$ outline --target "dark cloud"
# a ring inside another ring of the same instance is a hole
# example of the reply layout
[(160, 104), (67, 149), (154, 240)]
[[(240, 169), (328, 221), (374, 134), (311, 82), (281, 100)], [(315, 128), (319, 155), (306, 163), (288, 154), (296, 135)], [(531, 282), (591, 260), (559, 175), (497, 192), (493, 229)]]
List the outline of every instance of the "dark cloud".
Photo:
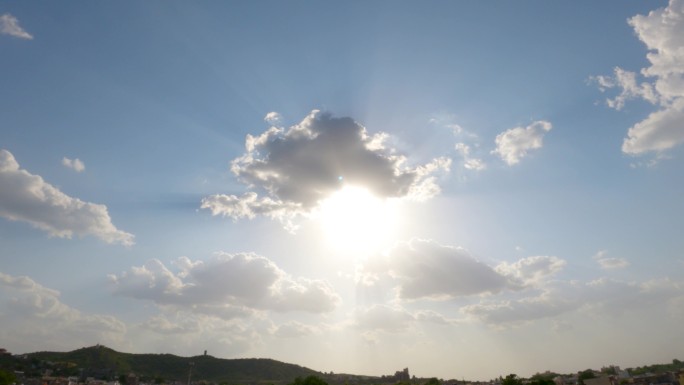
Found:
[[(371, 135), (362, 126), (349, 117), (337, 118), (329, 114), (314, 110), (300, 123), (287, 129), (274, 127), (257, 136), (248, 135), (246, 142), (246, 153), (232, 162), (231, 170), (240, 180), (254, 190), (240, 197), (233, 195), (212, 195), (203, 200), (202, 207), (211, 210), (213, 215), (225, 215), (235, 219), (263, 215), (281, 219), (308, 212), (344, 185), (362, 186), (378, 197), (388, 197), (426, 199), (438, 193), (439, 189), (433, 174), (439, 170), (448, 170), (450, 159), (438, 158), (427, 164), (414, 167), (407, 165), (406, 158), (385, 145), (386, 133)], [(265, 192), (269, 197), (258, 198), (258, 192)]]

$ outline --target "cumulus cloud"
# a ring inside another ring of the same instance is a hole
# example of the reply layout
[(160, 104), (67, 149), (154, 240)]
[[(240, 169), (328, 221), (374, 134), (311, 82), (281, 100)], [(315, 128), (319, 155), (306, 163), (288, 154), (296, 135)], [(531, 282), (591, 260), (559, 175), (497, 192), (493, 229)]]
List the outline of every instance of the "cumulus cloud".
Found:
[(79, 173), (85, 170), (85, 166), (83, 162), (79, 159), (78, 158), (72, 159), (70, 159), (66, 157), (65, 156), (62, 160), (62, 165), (63, 165), (68, 168), (70, 168)]
[[(438, 194), (440, 190), (436, 182), (435, 173), (449, 169), (450, 160), (446, 158), (437, 158), (426, 164), (413, 167), (407, 165), (407, 158), (386, 145), (387, 134), (381, 133), (370, 135), (365, 128), (350, 118), (336, 118), (330, 114), (314, 110), (298, 124), (287, 129), (273, 126), (258, 136), (247, 135), (246, 144), (246, 153), (232, 161), (231, 171), (252, 190), (241, 196), (220, 194), (207, 197), (202, 201), (202, 208), (209, 209), (213, 215), (222, 215), (238, 219), (262, 215), (287, 221), (297, 216), (309, 213), (322, 201), (345, 185), (362, 186), (380, 198), (401, 198), (423, 200)], [(272, 121), (277, 116), (269, 113), (266, 120)], [(258, 193), (265, 193), (267, 197), (259, 197)]]
[(465, 296), (492, 293), (497, 293), (510, 286), (509, 280), (491, 267), (475, 259), (465, 249), (458, 247), (443, 246), (432, 241), (415, 239), (409, 242), (402, 243), (390, 251), (387, 256), (379, 256), (365, 266), (359, 278), (360, 283), (371, 285), (381, 276), (385, 275), (391, 279), (397, 290), (400, 298), (407, 300), (413, 300), (422, 298), (435, 299), (439, 300)]
[(61, 302), (59, 292), (43, 286), (26, 276), (13, 276), (0, 272), (0, 322), (3, 326), (0, 330), (0, 338), (9, 345), (15, 345), (35, 349), (58, 348), (80, 344), (85, 345), (97, 341), (114, 343), (122, 339), (127, 329), (124, 323), (112, 316), (106, 315), (92, 315), (86, 314)]
[(543, 146), (543, 136), (552, 129), (552, 124), (547, 121), (536, 121), (526, 127), (517, 127), (504, 131), (495, 137), (496, 149), (491, 152), (497, 154), (509, 165), (517, 164), (521, 159), (527, 155), (530, 150), (538, 149)]
[(651, 65), (641, 69), (640, 75), (650, 80), (639, 82), (636, 73), (616, 67), (613, 76), (598, 76), (591, 78), (597, 82), (601, 91), (615, 88), (619, 90), (619, 95), (606, 100), (607, 106), (620, 110), (629, 99), (642, 99), (657, 105), (659, 109), (642, 121), (637, 123), (629, 129), (622, 145), (622, 151), (627, 154), (638, 155), (651, 152), (660, 153), (684, 142), (684, 87), (684, 52), (681, 48), (684, 44), (684, 0), (671, 0), (667, 6), (650, 12), (646, 15), (637, 15), (628, 20), (637, 36), (646, 46), (649, 52), (646, 56)]
[(227, 318), (240, 317), (247, 315), (256, 310), (269, 310), (281, 312), (298, 311), (321, 313), (333, 310), (341, 300), (327, 282), (302, 278), (295, 278), (288, 275), (267, 258), (251, 253), (234, 254), (220, 253), (208, 260), (194, 262), (183, 256), (176, 264), (181, 270), (173, 273), (160, 260), (154, 259), (139, 267), (133, 267), (128, 271), (110, 277), (116, 294), (139, 299), (150, 300), (162, 306), (172, 306)]
[(27, 222), (35, 227), (45, 231), (51, 236), (70, 238), (74, 235), (80, 236), (91, 235), (98, 237), (108, 243), (119, 243), (125, 245), (133, 245), (134, 235), (117, 229), (112, 223), (105, 205), (90, 203), (69, 196), (45, 181), (40, 177), (20, 168), (13, 155), (8, 150), (0, 150), (0, 207), (0, 216), (12, 220)]
[(33, 36), (20, 27), (18, 19), (12, 15), (7, 13), (0, 16), (0, 34), (4, 34), (22, 39), (32, 40)]
[(427, 299), (440, 300), (477, 295), (497, 294), (505, 290), (518, 291), (529, 288), (540, 287), (565, 266), (566, 262), (559, 258), (551, 256), (536, 256), (524, 258), (514, 263), (502, 263), (493, 267), (476, 259), (466, 250), (461, 247), (444, 246), (429, 240), (414, 239), (408, 242), (400, 243), (385, 255), (378, 255), (368, 260), (357, 273), (357, 284), (364, 289), (382, 286), (394, 287), (400, 299), (407, 300)]

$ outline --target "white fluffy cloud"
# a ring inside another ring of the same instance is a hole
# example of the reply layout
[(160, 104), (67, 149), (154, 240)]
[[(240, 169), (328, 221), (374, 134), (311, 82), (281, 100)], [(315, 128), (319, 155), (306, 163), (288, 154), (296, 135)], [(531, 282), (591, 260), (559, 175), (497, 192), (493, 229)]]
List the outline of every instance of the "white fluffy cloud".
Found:
[(62, 160), (62, 165), (63, 165), (68, 168), (70, 168), (79, 173), (85, 170), (85, 165), (79, 158), (71, 159), (64, 157)]
[(52, 236), (70, 238), (74, 235), (80, 236), (91, 235), (98, 237), (108, 243), (118, 243), (126, 245), (133, 245), (134, 235), (117, 229), (112, 223), (105, 205), (90, 203), (68, 196), (38, 176), (21, 169), (13, 155), (8, 150), (0, 150), (0, 197), (0, 216), (12, 220), (28, 222), (35, 227), (48, 232)]
[(651, 80), (639, 83), (636, 73), (616, 68), (613, 76), (600, 76), (594, 77), (602, 91), (616, 87), (620, 92), (616, 97), (605, 100), (609, 106), (618, 110), (622, 108), (627, 100), (639, 98), (658, 105), (659, 110), (652, 113), (645, 119), (630, 128), (623, 143), (622, 151), (633, 156), (651, 152), (661, 152), (676, 146), (684, 142), (684, 49), (684, 0), (670, 0), (668, 6), (652, 11), (647, 15), (638, 15), (631, 18), (628, 23), (633, 27), (638, 38), (645, 44), (648, 51), (647, 58), (651, 65), (641, 70), (641, 75)]
[(543, 137), (552, 127), (552, 123), (545, 121), (536, 121), (526, 127), (517, 127), (504, 131), (495, 137), (496, 149), (491, 152), (497, 154), (509, 165), (518, 164), (520, 160), (527, 155), (530, 150), (538, 149), (543, 146)]
[(3, 34), (23, 39), (31, 40), (34, 37), (23, 29), (21, 27), (17, 18), (10, 14), (4, 14), (0, 16), (0, 34)]
[[(314, 109), (301, 123), (286, 129), (274, 126), (257, 136), (248, 135), (246, 141), (246, 153), (232, 162), (231, 170), (238, 178), (253, 190), (241, 196), (231, 195), (213, 195), (203, 199), (201, 207), (210, 210), (213, 215), (224, 215), (236, 219), (261, 215), (286, 220), (310, 211), (344, 185), (363, 186), (378, 197), (396, 197), (420, 200), (429, 198), (440, 192), (434, 174), (441, 170), (448, 170), (451, 161), (446, 158), (437, 158), (427, 164), (414, 167), (406, 165), (406, 158), (384, 144), (388, 134), (380, 133), (370, 136), (365, 128), (350, 118), (337, 118)], [(270, 112), (265, 119), (272, 123), (277, 116)], [(260, 192), (266, 192), (267, 197), (258, 197)]]
[(65, 346), (86, 345), (96, 341), (116, 343), (122, 339), (127, 330), (125, 324), (113, 316), (105, 315), (88, 315), (61, 302), (59, 292), (45, 287), (26, 276), (16, 277), (0, 272), (0, 322), (3, 326), (0, 330), (0, 339), (9, 346), (20, 346), (24, 349), (42, 350), (55, 348), (61, 349)]
[(529, 257), (512, 264), (503, 263), (494, 268), (474, 258), (464, 248), (445, 246), (429, 240), (414, 240), (398, 245), (385, 256), (379, 256), (369, 262), (360, 272), (359, 285), (372, 286), (381, 279), (389, 279), (395, 287), (400, 298), (406, 300), (414, 300), (423, 298), (438, 300), (467, 296), (498, 293), (506, 289), (518, 290), (540, 284), (544, 279), (556, 273), (564, 266), (565, 262), (555, 257)]
[(311, 280), (303, 278), (294, 278), (288, 275), (267, 258), (253, 254), (231, 254), (221, 253), (206, 261), (192, 261), (185, 257), (180, 258), (176, 264), (181, 270), (175, 274), (160, 261), (154, 259), (139, 267), (134, 267), (122, 274), (110, 276), (116, 294), (139, 299), (150, 300), (160, 305), (168, 305), (203, 313), (229, 318), (245, 316), (256, 310), (270, 310), (282, 312), (297, 311), (320, 313), (332, 311), (341, 300), (328, 283), (320, 280)]
[(278, 126), (281, 124), (282, 120), (282, 116), (277, 112), (270, 112), (264, 117), (264, 121), (274, 126)]

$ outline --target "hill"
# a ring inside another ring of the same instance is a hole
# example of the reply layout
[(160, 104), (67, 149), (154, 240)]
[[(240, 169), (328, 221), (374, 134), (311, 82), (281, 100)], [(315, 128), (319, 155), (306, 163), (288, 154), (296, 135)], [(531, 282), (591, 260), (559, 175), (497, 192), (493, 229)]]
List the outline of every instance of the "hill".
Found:
[(109, 380), (120, 379), (125, 381), (124, 377), (131, 373), (147, 381), (178, 381), (186, 383), (190, 374), (194, 382), (201, 380), (218, 383), (290, 383), (297, 377), (305, 377), (311, 375), (321, 376), (323, 374), (307, 368), (270, 359), (222, 359), (207, 355), (188, 357), (182, 357), (170, 354), (136, 354), (119, 352), (101, 345), (97, 345), (68, 352), (37, 352), (24, 355), (19, 360), (24, 360), (24, 369), (34, 368), (38, 364), (43, 366), (49, 365), (55, 375), (71, 375), (90, 376)]

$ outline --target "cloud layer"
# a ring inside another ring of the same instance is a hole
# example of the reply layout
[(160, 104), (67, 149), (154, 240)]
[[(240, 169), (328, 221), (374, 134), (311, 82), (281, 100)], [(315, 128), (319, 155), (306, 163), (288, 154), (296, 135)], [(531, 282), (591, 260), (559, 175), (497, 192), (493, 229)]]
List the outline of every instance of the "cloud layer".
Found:
[(59, 292), (45, 287), (26, 276), (13, 276), (0, 272), (0, 322), (3, 326), (0, 330), (0, 338), (5, 344), (23, 346), (27, 349), (43, 350), (53, 348), (63, 349), (64, 346), (85, 345), (90, 344), (94, 341), (111, 342), (117, 342), (123, 337), (127, 330), (125, 324), (113, 316), (105, 315), (88, 315), (61, 302)]
[[(380, 198), (396, 197), (421, 200), (429, 198), (440, 192), (433, 175), (440, 170), (449, 170), (450, 159), (438, 158), (427, 164), (413, 167), (407, 165), (406, 158), (384, 144), (388, 134), (380, 133), (370, 136), (365, 128), (350, 118), (336, 118), (329, 114), (314, 110), (300, 123), (287, 129), (272, 127), (258, 136), (248, 135), (246, 141), (246, 153), (232, 162), (231, 170), (238, 178), (253, 190), (241, 196), (229, 195), (213, 195), (202, 200), (202, 208), (210, 209), (213, 215), (224, 215), (236, 219), (261, 215), (282, 219), (308, 213), (322, 201), (345, 185), (362, 186)], [(279, 121), (279, 115), (270, 112), (265, 119), (272, 123)], [(258, 197), (260, 192), (265, 192), (267, 197)]]
[(441, 245), (433, 241), (415, 239), (409, 242), (403, 243), (393, 249), (385, 256), (379, 256), (369, 262), (361, 271), (360, 284), (371, 286), (380, 281), (389, 279), (399, 298), (406, 300), (428, 299), (439, 300), (468, 296), (499, 293), (505, 290), (518, 290), (537, 285), (556, 273), (564, 266), (565, 262), (556, 257), (543, 256), (529, 257), (512, 264), (503, 263), (492, 267), (474, 258), (469, 252), (462, 248)]
[(133, 245), (134, 235), (117, 229), (112, 223), (106, 206), (82, 201), (64, 194), (58, 189), (43, 180), (40, 176), (31, 174), (25, 170), (21, 169), (13, 155), (7, 150), (0, 150), (0, 197), (0, 216), (12, 220), (27, 222), (35, 227), (46, 231), (52, 236), (70, 238), (74, 235), (80, 236), (91, 235), (98, 237), (108, 243), (119, 243), (125, 245)]
[(110, 277), (116, 294), (139, 299), (150, 300), (160, 305), (168, 305), (227, 318), (247, 316), (257, 310), (270, 310), (280, 312), (300, 311), (315, 313), (321, 313), (333, 310), (341, 300), (326, 281), (301, 278), (294, 278), (288, 275), (267, 258), (250, 253), (234, 254), (219, 253), (209, 260), (203, 261), (192, 261), (186, 257), (181, 257), (176, 263), (180, 271), (175, 273), (166, 267), (160, 260), (154, 259), (139, 267), (133, 267), (128, 271)]

